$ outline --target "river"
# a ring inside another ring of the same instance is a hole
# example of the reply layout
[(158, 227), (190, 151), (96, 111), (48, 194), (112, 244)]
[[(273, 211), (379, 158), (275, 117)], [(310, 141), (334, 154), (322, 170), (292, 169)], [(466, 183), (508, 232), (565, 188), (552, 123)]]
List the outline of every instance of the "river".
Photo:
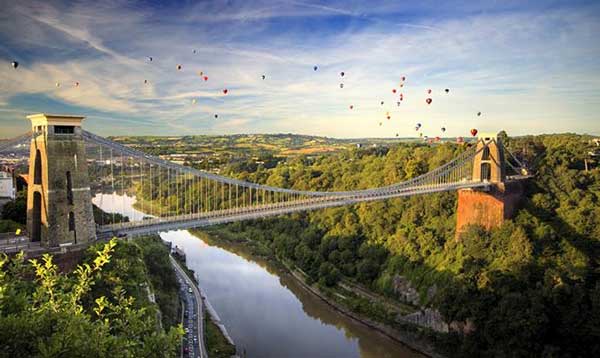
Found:
[[(266, 358), (301, 357), (360, 357), (365, 358), (422, 357), (418, 353), (364, 325), (340, 313), (304, 289), (288, 274), (272, 267), (268, 263), (245, 254), (234, 247), (211, 243), (193, 235), (187, 230), (160, 233), (161, 238), (182, 248), (186, 254), (188, 267), (196, 272), (199, 284), (224, 323), (240, 351), (245, 350), (246, 357)], [(127, 215), (134, 220), (140, 220), (144, 215), (132, 207), (136, 197), (124, 197), (114, 194), (97, 194), (92, 201), (107, 212), (115, 211)]]

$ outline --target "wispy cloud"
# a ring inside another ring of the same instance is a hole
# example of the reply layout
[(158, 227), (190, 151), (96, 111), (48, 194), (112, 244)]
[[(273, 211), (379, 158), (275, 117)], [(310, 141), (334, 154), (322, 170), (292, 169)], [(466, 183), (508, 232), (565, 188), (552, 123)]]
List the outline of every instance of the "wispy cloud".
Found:
[[(600, 133), (600, 122), (595, 118), (600, 109), (600, 57), (598, 6), (561, 4), (554, 7), (521, 6), (514, 4), (486, 5), (479, 10), (470, 4), (437, 5), (428, 2), (398, 5), (394, 2), (313, 2), (296, 0), (283, 2), (208, 2), (159, 8), (133, 6), (126, 2), (79, 3), (15, 2), (8, 4), (0, 20), (0, 57), (8, 64), (0, 69), (0, 125), (7, 137), (26, 125), (21, 116), (48, 98), (67, 109), (75, 108), (90, 112), (89, 126), (105, 135), (123, 131), (147, 134), (266, 132), (296, 132), (343, 137), (414, 135), (413, 123), (422, 122), (426, 134), (437, 135), (444, 125), (448, 135), (463, 135), (472, 127), (490, 131), (504, 129), (514, 133), (568, 131)], [(426, 89), (432, 89), (433, 105), (425, 105)], [(16, 71), (8, 65), (14, 58), (22, 63)], [(404, 89), (399, 87), (400, 76), (408, 76)], [(405, 95), (401, 105), (397, 105), (399, 91)], [(199, 75), (200, 70), (210, 78), (205, 82)]]

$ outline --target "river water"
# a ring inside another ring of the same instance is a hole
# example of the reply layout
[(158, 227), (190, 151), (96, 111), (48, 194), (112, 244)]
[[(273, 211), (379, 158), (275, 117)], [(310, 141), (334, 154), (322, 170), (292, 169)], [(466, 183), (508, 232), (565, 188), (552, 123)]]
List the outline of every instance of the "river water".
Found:
[[(188, 267), (196, 272), (200, 286), (224, 323), (240, 351), (245, 351), (247, 357), (267, 358), (303, 357), (360, 357), (365, 358), (422, 357), (407, 347), (340, 313), (304, 289), (287, 273), (278, 271), (266, 262), (244, 253), (242, 248), (229, 246), (214, 240), (202, 239), (185, 230), (160, 233), (161, 238), (182, 248), (186, 254)], [(107, 212), (113, 211), (127, 215), (134, 220), (140, 220), (144, 215), (132, 207), (136, 197), (124, 197), (114, 194), (98, 194), (92, 201)]]

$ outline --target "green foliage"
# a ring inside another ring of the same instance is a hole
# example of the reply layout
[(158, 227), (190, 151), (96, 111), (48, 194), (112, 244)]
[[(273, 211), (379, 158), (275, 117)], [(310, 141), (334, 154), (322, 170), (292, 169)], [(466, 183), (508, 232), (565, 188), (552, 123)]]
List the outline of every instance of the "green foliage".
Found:
[(163, 327), (168, 327), (175, 326), (179, 320), (178, 313), (179, 301), (178, 286), (175, 273), (169, 259), (169, 250), (158, 236), (145, 236), (136, 239), (137, 245), (141, 248), (143, 258), (151, 284), (155, 294), (157, 303), (161, 311)]
[[(272, 219), (232, 224), (215, 229), (259, 243), (256, 247), (294, 264), (309, 276), (308, 281), (317, 282), (326, 288), (333, 287), (340, 278), (358, 282), (377, 292), (398, 300), (399, 295), (394, 283), (399, 275), (408, 280), (419, 291), (421, 304), (433, 306), (441, 311), (447, 321), (472, 322), (475, 330), (469, 335), (452, 334), (444, 345), (450, 355), (475, 356), (526, 356), (535, 355), (570, 356), (600, 356), (599, 272), (600, 242), (600, 169), (595, 165), (586, 173), (584, 162), (590, 150), (589, 137), (570, 134), (512, 138), (502, 131), (501, 139), (519, 159), (534, 169), (535, 177), (529, 181), (521, 208), (512, 220), (489, 232), (475, 226), (466, 231), (457, 242), (454, 238), (456, 193), (441, 193), (333, 208)], [(343, 150), (335, 154), (289, 157), (272, 168), (250, 162), (238, 161), (222, 168), (223, 174), (251, 181), (303, 190), (333, 191), (370, 188), (388, 185), (412, 178), (449, 161), (465, 150), (463, 146), (448, 143), (432, 146), (410, 142), (386, 147)], [(151, 199), (164, 197), (168, 188), (164, 181), (158, 193), (144, 187), (139, 196)], [(180, 204), (172, 197), (157, 203), (173, 210)], [(367, 306), (357, 303), (355, 309), (360, 310)]]
[(11, 220), (0, 220), (0, 233), (15, 233), (17, 229), (22, 229), (24, 228), (24, 224), (22, 224), (15, 222)]
[(4, 255), (0, 255), (0, 341), (2, 345), (0, 356), (13, 357), (55, 357), (59, 356), (80, 357), (96, 356), (101, 357), (157, 357), (176, 356), (178, 341), (183, 333), (181, 327), (170, 329), (167, 333), (157, 329), (156, 316), (150, 306), (137, 303), (137, 299), (129, 295), (120, 277), (110, 270), (111, 265), (121, 268), (117, 262), (122, 244), (113, 240), (102, 246), (97, 246), (95, 254), (68, 274), (60, 273), (51, 255), (44, 255), (41, 260), (33, 259), (26, 263), (21, 254), (10, 260)]
[(26, 224), (27, 204), (27, 191), (20, 191), (17, 195), (15, 199), (8, 202), (4, 205), (2, 209), (1, 218), (5, 220), (10, 220), (18, 223), (24, 225)]

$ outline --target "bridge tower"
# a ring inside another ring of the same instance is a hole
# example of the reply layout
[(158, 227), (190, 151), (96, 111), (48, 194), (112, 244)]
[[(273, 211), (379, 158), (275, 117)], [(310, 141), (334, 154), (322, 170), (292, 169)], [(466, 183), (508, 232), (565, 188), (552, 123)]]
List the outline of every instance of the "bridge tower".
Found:
[(96, 239), (95, 229), (84, 143), (81, 132), (81, 123), (84, 117), (64, 115), (34, 114), (27, 117), (31, 122), (33, 134), (30, 147), (29, 176), (27, 207), (27, 227), (32, 241), (40, 241), (44, 247), (55, 247), (87, 242)]
[(501, 140), (496, 134), (482, 133), (478, 139), (477, 150), (483, 149), (474, 157), (472, 180), (477, 181), (490, 182), (490, 187), (484, 190), (476, 189), (462, 189), (458, 191), (458, 199), (456, 233), (456, 240), (469, 225), (481, 225), (488, 230), (500, 226), (506, 219), (510, 219), (516, 210), (522, 193), (522, 186), (517, 182), (507, 182), (506, 177), (504, 150)]

